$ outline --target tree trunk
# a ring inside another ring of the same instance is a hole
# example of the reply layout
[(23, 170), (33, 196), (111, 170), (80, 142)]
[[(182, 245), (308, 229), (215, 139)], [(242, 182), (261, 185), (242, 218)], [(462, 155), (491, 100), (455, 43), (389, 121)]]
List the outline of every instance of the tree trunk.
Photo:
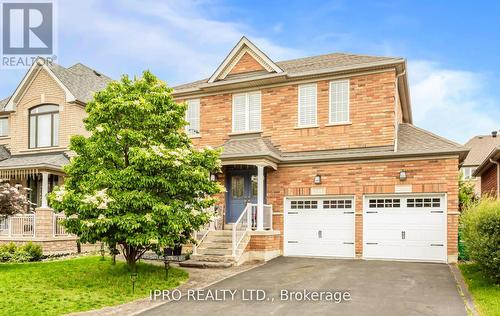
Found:
[(130, 245), (122, 244), (123, 254), (125, 258), (130, 271), (133, 272), (137, 272), (137, 268), (136, 263), (139, 258), (138, 255), (140, 252), (138, 248)]

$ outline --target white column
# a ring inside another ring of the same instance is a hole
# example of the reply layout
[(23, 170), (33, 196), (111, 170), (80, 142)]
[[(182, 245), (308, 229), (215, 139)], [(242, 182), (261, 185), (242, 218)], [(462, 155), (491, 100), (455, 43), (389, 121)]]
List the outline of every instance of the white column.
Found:
[(42, 202), (41, 207), (43, 208), (47, 208), (48, 206), (47, 198), (48, 190), (48, 175), (50, 175), (46, 172), (42, 172)]
[(263, 231), (264, 229), (263, 225), (264, 217), (264, 166), (262, 165), (258, 165), (257, 168), (258, 172), (257, 177), (257, 231)]

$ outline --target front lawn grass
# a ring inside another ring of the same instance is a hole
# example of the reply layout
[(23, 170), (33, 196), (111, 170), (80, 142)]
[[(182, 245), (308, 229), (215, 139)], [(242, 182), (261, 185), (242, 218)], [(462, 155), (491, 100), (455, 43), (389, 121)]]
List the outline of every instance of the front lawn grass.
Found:
[(471, 293), (479, 313), (483, 316), (496, 316), (500, 315), (500, 285), (495, 283), (489, 278), (487, 278), (477, 264), (469, 263), (461, 263), (459, 267)]
[(111, 265), (111, 259), (107, 257), (103, 262), (99, 256), (92, 256), (58, 261), (16, 264), (0, 264), (0, 315), (60, 315), (65, 313), (95, 309), (119, 304), (149, 296), (149, 291), (153, 289), (168, 289), (176, 287), (188, 279), (188, 273), (180, 269), (170, 268), (168, 280), (165, 276), (165, 269), (161, 266), (156, 266), (142, 263), (138, 264), (138, 273), (134, 294), (132, 294), (132, 286), (130, 274), (125, 263), (117, 261), (116, 265)]

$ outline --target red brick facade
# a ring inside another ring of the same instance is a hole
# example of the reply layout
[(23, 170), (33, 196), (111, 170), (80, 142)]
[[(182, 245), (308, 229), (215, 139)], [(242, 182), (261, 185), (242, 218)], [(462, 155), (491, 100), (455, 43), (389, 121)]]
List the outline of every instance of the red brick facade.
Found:
[[(448, 256), (457, 256), (458, 216), (458, 162), (457, 158), (440, 158), (438, 159), (428, 159), (393, 161), (347, 163), (307, 165), (281, 166), (275, 171), (268, 168), (266, 180), (266, 204), (273, 204), (273, 229), (282, 233), (277, 236), (252, 236), (251, 242), (248, 249), (254, 250), (275, 249), (276, 242), (279, 242), (279, 249), (283, 249), (283, 227), (284, 197), (309, 196), (311, 188), (318, 187), (325, 188), (327, 195), (341, 195), (354, 196), (356, 216), (355, 223), (356, 254), (361, 258), (363, 250), (363, 196), (371, 194), (390, 194), (395, 192), (395, 185), (411, 185), (413, 193), (441, 193), (446, 194), (448, 218), (447, 238)], [(407, 180), (401, 182), (398, 178), (399, 170), (407, 170)], [(313, 183), (315, 174), (320, 174), (322, 183), (318, 186)], [(220, 201), (224, 205), (224, 199)]]
[[(304, 151), (393, 145), (395, 137), (395, 74), (393, 70), (384, 72), (350, 77), (350, 124), (329, 126), (329, 80), (316, 81), (317, 87), (317, 116), (318, 126), (313, 128), (297, 128), (298, 116), (298, 84), (257, 89), (261, 91), (262, 135), (270, 137), (273, 144), (283, 151)], [(201, 137), (192, 139), (195, 145), (203, 145), (219, 146), (229, 139), (232, 129), (232, 94), (228, 93), (200, 97), (201, 113), (200, 121)]]
[[(396, 95), (396, 71), (389, 69), (352, 75), (349, 78), (349, 124), (329, 125), (329, 87), (330, 79), (321, 79), (266, 86), (244, 91), (261, 91), (261, 136), (270, 138), (273, 145), (283, 152), (292, 152), (385, 146), (393, 146), (396, 140), (396, 124), (403, 122), (403, 111), (401, 101)], [(312, 181), (317, 173), (323, 178), (320, 187), (325, 189), (327, 195), (349, 195), (355, 197), (355, 250), (358, 257), (363, 255), (363, 196), (371, 194), (394, 194), (396, 185), (411, 185), (411, 193), (442, 193), (446, 196), (448, 214), (447, 237), (448, 255), (452, 258), (457, 255), (458, 209), (458, 155), (448, 156), (436, 158), (391, 159), (367, 161), (351, 161), (326, 163), (278, 164), (277, 171), (267, 167), (266, 186), (266, 203), (273, 206), (273, 229), (282, 234), (269, 236), (252, 236), (247, 250), (283, 249), (283, 202), (285, 197), (310, 195), (310, 189), (315, 186)], [(200, 136), (192, 139), (196, 146), (221, 146), (232, 137), (232, 95), (242, 91), (228, 91), (189, 97), (201, 99)], [(310, 128), (298, 128), (298, 86), (303, 83), (315, 83), (317, 87), (317, 126)], [(235, 72), (249, 71), (249, 58), (242, 58)], [(407, 171), (408, 177), (403, 183), (397, 178), (401, 170)], [(225, 198), (221, 198), (221, 206), (224, 211)]]
[(488, 169), (481, 174), (481, 191), (482, 195), (495, 196), (497, 195), (497, 191), (498, 185), (497, 183), (498, 179), (497, 170), (497, 166), (495, 165), (491, 165)]
[(244, 53), (244, 54), (236, 64), (231, 70), (229, 73), (229, 75), (262, 70), (265, 70), (263, 66), (257, 61), (248, 53)]

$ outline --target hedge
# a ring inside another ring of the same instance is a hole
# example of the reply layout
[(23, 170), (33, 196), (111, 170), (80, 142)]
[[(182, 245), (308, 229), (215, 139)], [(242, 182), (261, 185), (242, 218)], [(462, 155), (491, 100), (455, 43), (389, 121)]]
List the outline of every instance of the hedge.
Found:
[(461, 220), (461, 227), (463, 239), (467, 248), (467, 252), (471, 260), (477, 262), (483, 271), (491, 278), (500, 283), (500, 200), (489, 198), (483, 198), (477, 203), (468, 208), (462, 215)]

